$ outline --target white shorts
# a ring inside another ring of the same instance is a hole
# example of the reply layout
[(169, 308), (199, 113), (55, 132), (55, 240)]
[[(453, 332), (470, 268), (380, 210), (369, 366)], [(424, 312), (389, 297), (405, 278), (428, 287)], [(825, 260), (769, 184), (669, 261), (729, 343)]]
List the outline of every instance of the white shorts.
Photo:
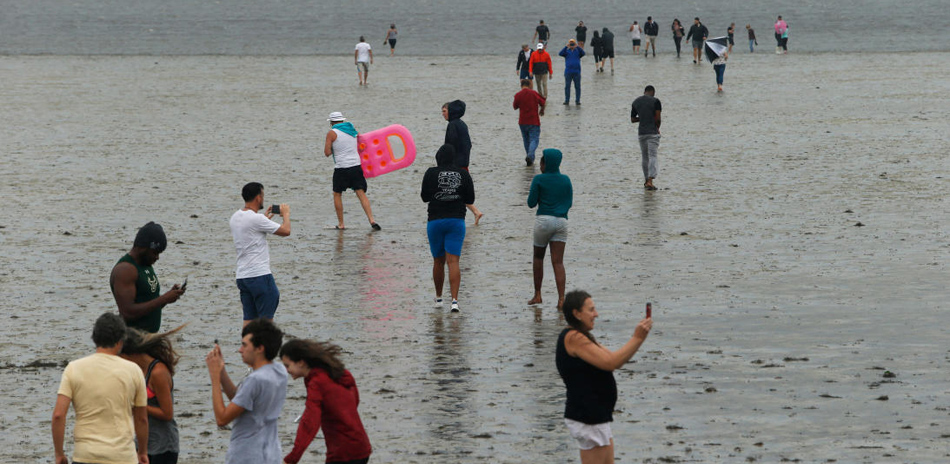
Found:
[(533, 244), (535, 247), (546, 248), (551, 241), (566, 242), (568, 234), (568, 221), (566, 218), (544, 215), (537, 215), (533, 232)]
[(598, 447), (609, 446), (613, 437), (609, 422), (591, 425), (565, 418), (565, 423), (572, 437), (577, 441), (578, 445), (581, 450), (589, 450)]

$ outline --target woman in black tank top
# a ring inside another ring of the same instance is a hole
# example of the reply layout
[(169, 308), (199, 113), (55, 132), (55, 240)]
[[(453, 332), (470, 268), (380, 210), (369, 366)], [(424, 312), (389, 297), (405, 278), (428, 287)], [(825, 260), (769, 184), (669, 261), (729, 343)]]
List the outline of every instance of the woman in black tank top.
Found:
[(592, 298), (587, 292), (576, 290), (566, 295), (562, 309), (565, 319), (570, 326), (562, 331), (558, 339), (556, 351), (556, 366), (567, 390), (565, 410), (565, 422), (579, 445), (582, 464), (606, 462), (613, 462), (614, 450), (612, 435), (609, 426), (617, 397), (617, 388), (612, 372), (625, 364), (638, 350), (647, 337), (652, 327), (652, 318), (643, 319), (638, 324), (633, 335), (623, 347), (616, 351), (611, 351), (599, 344), (591, 333), (598, 314)]

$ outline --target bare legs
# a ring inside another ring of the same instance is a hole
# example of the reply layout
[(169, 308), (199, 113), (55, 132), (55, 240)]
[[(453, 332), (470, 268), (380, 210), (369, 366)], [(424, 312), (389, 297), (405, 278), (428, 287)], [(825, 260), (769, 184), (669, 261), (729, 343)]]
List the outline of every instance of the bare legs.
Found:
[[(565, 291), (566, 279), (565, 269), (563, 263), (563, 258), (566, 245), (566, 242), (556, 241), (551, 241), (549, 244), (551, 251), (551, 259), (558, 295), (558, 301), (557, 308), (560, 309), (563, 303)], [(535, 246), (533, 259), (534, 297), (530, 300), (528, 304), (538, 304), (542, 303), (541, 289), (543, 281), (543, 264), (546, 248)]]
[(580, 450), (581, 464), (614, 464), (614, 442), (611, 437), (610, 445), (593, 448), (589, 450)]
[(457, 300), (460, 283), (460, 275), (459, 256), (447, 253), (444, 256), (435, 258), (433, 264), (433, 280), (435, 287), (437, 298), (441, 298), (445, 279), (445, 267), (448, 263), (449, 273), (450, 293), (453, 300)]
[[(364, 190), (354, 190), (366, 215), (371, 225), (375, 223), (370, 203)], [(342, 193), (334, 192), (333, 197), (335, 211), (338, 219), (338, 229), (343, 229), (345, 228), (343, 216), (343, 210)]]
[(484, 215), (474, 204), (469, 204), (465, 206), (474, 214), (475, 220), (474, 225), (478, 225), (480, 220)]

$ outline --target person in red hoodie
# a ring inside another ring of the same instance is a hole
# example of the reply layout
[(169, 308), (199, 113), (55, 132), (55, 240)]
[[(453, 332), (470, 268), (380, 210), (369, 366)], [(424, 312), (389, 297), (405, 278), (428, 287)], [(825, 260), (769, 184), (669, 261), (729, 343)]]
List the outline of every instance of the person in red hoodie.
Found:
[(547, 96), (547, 81), (549, 76), (553, 76), (553, 68), (550, 56), (546, 51), (543, 43), (538, 43), (536, 52), (532, 53), (529, 62), (529, 66), (530, 72), (534, 75), (537, 86), (537, 90), (546, 100)]
[(292, 451), (284, 459), (285, 464), (296, 464), (322, 426), (327, 449), (327, 464), (366, 464), (372, 451), (369, 440), (358, 413), (359, 394), (354, 378), (339, 359), (342, 349), (331, 343), (300, 339), (295, 339), (284, 344), (280, 350), (279, 355), (289, 374), (295, 379), (303, 377), (307, 390), (305, 410), (300, 420)]

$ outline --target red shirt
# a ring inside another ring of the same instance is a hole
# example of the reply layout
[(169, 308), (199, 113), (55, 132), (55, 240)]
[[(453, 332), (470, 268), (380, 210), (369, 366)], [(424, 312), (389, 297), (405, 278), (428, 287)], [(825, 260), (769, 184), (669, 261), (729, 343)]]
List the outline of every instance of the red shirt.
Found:
[(545, 98), (537, 92), (531, 89), (524, 88), (514, 95), (513, 109), (519, 109), (519, 125), (535, 125), (540, 126), (539, 111), (539, 106), (545, 104)]
[(544, 49), (538, 50), (531, 54), (529, 61), (529, 69), (532, 74), (537, 74), (534, 65), (539, 62), (547, 64), (548, 74), (553, 75), (553, 67), (550, 56)]
[(359, 460), (370, 456), (372, 450), (368, 437), (358, 414), (359, 394), (355, 381), (349, 371), (345, 371), (342, 377), (336, 382), (329, 376), (328, 372), (320, 368), (313, 368), (306, 377), (307, 396), (304, 414), (300, 422), (292, 451), (284, 459), (287, 463), (296, 464), (321, 427), (323, 428), (327, 449), (326, 462)]

